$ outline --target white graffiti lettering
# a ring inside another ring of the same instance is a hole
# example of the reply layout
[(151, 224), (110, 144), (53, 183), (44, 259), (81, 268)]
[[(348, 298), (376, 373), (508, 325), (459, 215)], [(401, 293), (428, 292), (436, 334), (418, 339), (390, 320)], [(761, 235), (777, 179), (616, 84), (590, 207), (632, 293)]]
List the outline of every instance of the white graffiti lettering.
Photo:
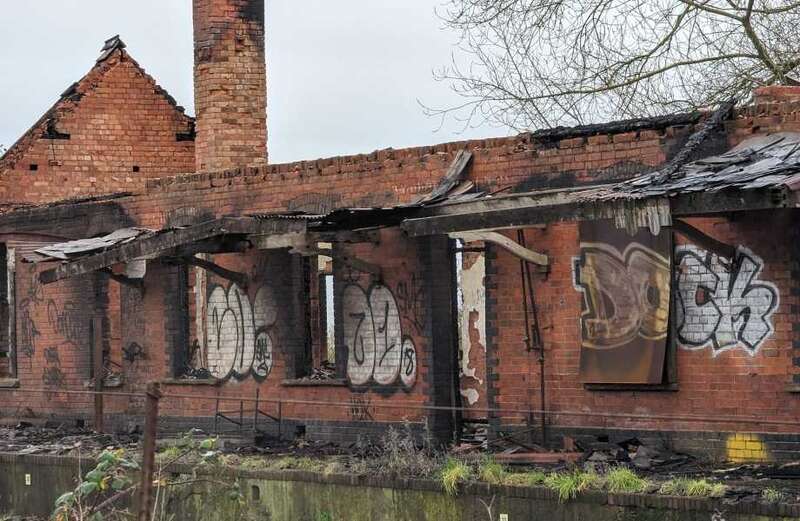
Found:
[(381, 387), (395, 384), (399, 379), (406, 388), (412, 387), (416, 380), (417, 357), (415, 345), (411, 339), (403, 336), (400, 314), (395, 298), (386, 286), (380, 285), (373, 286), (368, 294), (359, 285), (350, 284), (343, 290), (343, 330), (348, 349), (347, 374), (350, 383), (359, 387), (373, 382)]
[(232, 284), (226, 291), (221, 285), (210, 288), (206, 313), (206, 358), (209, 372), (216, 378), (226, 379), (232, 376), (238, 379), (243, 379), (250, 375), (259, 380), (266, 379), (272, 367), (273, 340), (271, 336), (272, 328), (276, 321), (277, 313), (274, 299), (268, 286), (260, 287), (251, 303), (246, 293), (236, 284)]
[(731, 261), (693, 246), (683, 246), (676, 249), (677, 319), (677, 329), (679, 344), (686, 349), (700, 349), (711, 346), (714, 356), (725, 350), (739, 347), (753, 356), (773, 331), (772, 316), (779, 304), (779, 293), (776, 285), (758, 279), (764, 265), (764, 261), (742, 246), (737, 250), (736, 259)]

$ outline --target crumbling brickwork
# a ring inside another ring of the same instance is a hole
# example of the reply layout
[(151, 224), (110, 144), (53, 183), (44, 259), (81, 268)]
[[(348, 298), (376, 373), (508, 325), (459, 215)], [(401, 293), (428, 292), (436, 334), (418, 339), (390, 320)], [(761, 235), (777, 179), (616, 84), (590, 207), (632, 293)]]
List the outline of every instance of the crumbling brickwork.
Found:
[(130, 56), (122, 47), (117, 47), (83, 78), (64, 93), (61, 98), (7, 153), (0, 162), (0, 201), (5, 204), (24, 203), (44, 203), (63, 199), (121, 192), (137, 192), (143, 190), (145, 178), (162, 177), (165, 173), (190, 172), (194, 170), (193, 122), (174, 101)]
[[(35, 295), (38, 303), (28, 308), (18, 302), (16, 316), (18, 382), (23, 390), (45, 385), (81, 386), (91, 363), (86, 323), (99, 312), (107, 315), (109, 358), (121, 365), (124, 391), (141, 391), (149, 381), (161, 381), (176, 397), (162, 402), (162, 414), (185, 426), (208, 425), (217, 410), (246, 410), (241, 398), (258, 396), (263, 410), (282, 419), (282, 427), (343, 441), (366, 431), (378, 434), (389, 423), (425, 421), (443, 439), (459, 421), (446, 407), (459, 404), (456, 278), (447, 237), (411, 238), (396, 228), (381, 229), (374, 241), (334, 245), (335, 379), (305, 380), (321, 359), (313, 325), (309, 261), (287, 249), (211, 255), (213, 263), (244, 276), (247, 284), (164, 260), (148, 259), (143, 292), (133, 287), (117, 288), (105, 275), (72, 279), (38, 290), (30, 267), (18, 261), (17, 296)], [(549, 271), (533, 275), (540, 330), (545, 350), (546, 403), (540, 402), (538, 353), (526, 350), (519, 259), (491, 244), (485, 249), (483, 336), (479, 335), (482, 383), (473, 386), (471, 419), (487, 419), (497, 430), (529, 423), (529, 411), (547, 407), (552, 430), (568, 434), (614, 428), (638, 433), (704, 431), (703, 438), (725, 448), (726, 430), (749, 429), (785, 433), (800, 412), (795, 397), (800, 337), (797, 246), (790, 241), (794, 210), (691, 219), (693, 225), (736, 248), (745, 263), (727, 273), (721, 260), (679, 240), (673, 254), (678, 271), (673, 296), (683, 304), (676, 320), (674, 379), (654, 387), (587, 387), (579, 376), (582, 298), (573, 271), (581, 240), (577, 223), (564, 222), (525, 229), (527, 246), (550, 257)], [(437, 185), (460, 149), (475, 155), (466, 175), (480, 191), (522, 192), (608, 184), (654, 170), (676, 155), (702, 118), (696, 114), (545, 131), (506, 138), (470, 141), (279, 165), (266, 165), (265, 92), (262, 0), (195, 0), (197, 130), (195, 172), (170, 175), (185, 169), (192, 142), (162, 142), (164, 169), (133, 190), (139, 193), (117, 199), (121, 218), (85, 224), (83, 238), (132, 224), (153, 229), (191, 224), (218, 217), (296, 210), (322, 214), (338, 207), (369, 207), (411, 202)], [(697, 153), (718, 153), (754, 134), (800, 129), (800, 98), (783, 89), (760, 92), (753, 105), (742, 107)], [(6, 177), (37, 174), (22, 167), (54, 144), (70, 143), (80, 135), (80, 117), (91, 118), (90, 101), (118, 76), (133, 82), (138, 71), (121, 50), (103, 62), (95, 89), (65, 103), (47, 139), (37, 137), (8, 157), (19, 167)], [(46, 200), (124, 189), (110, 173), (102, 184), (78, 174), (78, 184), (55, 180), (28, 192), (19, 182), (19, 199)], [(80, 205), (29, 210), (25, 215), (57, 215), (53, 222), (79, 221), (95, 212)], [(48, 233), (51, 223), (26, 224), (12, 214), (0, 217), (0, 231), (6, 219), (43, 242), (58, 242), (64, 233)], [(190, 121), (164, 106), (159, 135), (190, 134)], [(54, 411), (44, 399), (28, 402), (23, 393), (14, 396), (21, 405), (49, 413), (89, 413), (88, 399)], [(715, 302), (723, 319), (713, 325), (695, 315), (691, 298)], [(110, 399), (106, 411), (121, 416), (141, 413), (141, 399)], [(724, 416), (743, 415), (763, 419), (765, 425), (724, 423)], [(697, 281), (720, 280), (718, 291), (697, 291)], [(741, 321), (758, 317), (763, 328), (743, 329)], [(776, 458), (778, 449), (769, 444), (764, 453)], [(82, 143), (86, 151), (109, 143)], [(668, 416), (691, 417), (680, 421), (659, 419)], [(749, 316), (741, 314), (742, 303), (749, 304)]]

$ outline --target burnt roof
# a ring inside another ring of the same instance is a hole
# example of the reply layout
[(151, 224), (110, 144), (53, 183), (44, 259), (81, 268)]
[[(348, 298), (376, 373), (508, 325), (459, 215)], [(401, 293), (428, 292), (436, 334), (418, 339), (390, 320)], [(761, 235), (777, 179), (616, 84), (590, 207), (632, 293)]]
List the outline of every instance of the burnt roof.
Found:
[(641, 198), (676, 195), (682, 193), (719, 191), (726, 189), (745, 190), (767, 188), (777, 188), (783, 186), (800, 187), (800, 133), (784, 132), (775, 134), (752, 137), (725, 153), (715, 156), (708, 157), (685, 164), (671, 171), (666, 177), (661, 170), (619, 183), (604, 192), (601, 198)]

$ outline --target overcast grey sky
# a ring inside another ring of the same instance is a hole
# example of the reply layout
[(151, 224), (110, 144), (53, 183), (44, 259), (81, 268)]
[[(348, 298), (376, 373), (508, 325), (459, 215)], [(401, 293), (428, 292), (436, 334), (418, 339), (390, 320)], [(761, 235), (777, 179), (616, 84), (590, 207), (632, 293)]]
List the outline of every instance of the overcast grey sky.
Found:
[[(282, 162), (364, 152), (387, 147), (396, 148), (478, 137), (508, 135), (510, 130), (488, 126), (461, 131), (463, 124), (452, 120), (436, 133), (439, 122), (424, 115), (416, 99), (437, 106), (459, 103), (447, 85), (434, 81), (432, 70), (448, 63), (458, 35), (443, 30), (433, 10), (443, 0), (267, 0), (268, 115), (270, 162)], [(193, 115), (191, 0), (33, 0), (1, 2), (0, 48), (0, 144), (10, 145), (55, 101), (62, 91), (88, 71), (106, 38), (120, 33), (131, 55)]]

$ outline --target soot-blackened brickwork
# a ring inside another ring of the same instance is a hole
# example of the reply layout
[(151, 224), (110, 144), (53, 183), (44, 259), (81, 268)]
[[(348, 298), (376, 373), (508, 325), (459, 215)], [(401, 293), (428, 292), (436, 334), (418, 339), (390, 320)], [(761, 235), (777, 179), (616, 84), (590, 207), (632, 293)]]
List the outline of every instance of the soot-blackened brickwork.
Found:
[[(286, 250), (211, 255), (211, 261), (245, 276), (246, 286), (191, 268), (156, 259), (147, 260), (143, 291), (86, 275), (38, 289), (30, 266), (17, 261), (16, 348), (19, 388), (83, 389), (91, 372), (89, 319), (98, 313), (107, 315), (109, 359), (119, 361), (123, 390), (140, 392), (149, 381), (163, 381), (168, 391), (193, 397), (163, 399), (162, 420), (197, 418), (197, 424), (210, 425), (219, 399), (222, 410), (238, 410), (236, 398), (260, 396), (263, 410), (281, 418), (288, 431), (343, 440), (393, 424), (425, 421), (441, 440), (450, 437), (459, 419), (446, 409), (422, 410), (422, 406), (457, 406), (460, 402), (456, 285), (450, 245), (445, 237), (413, 239), (395, 228), (381, 230), (375, 242), (334, 245), (335, 377), (319, 381), (306, 378), (316, 370), (310, 319), (310, 262)], [(155, 229), (216, 217), (301, 209), (324, 212), (333, 207), (384, 205), (410, 202), (435, 187), (461, 149), (473, 151), (473, 161), (464, 175), (482, 191), (518, 191), (609, 183), (660, 167), (680, 150), (702, 117), (690, 115), (536, 133), (278, 165), (266, 165), (265, 78), (263, 71), (263, 5), (257, 0), (196, 0), (195, 4), (197, 147), (181, 137), (192, 135), (191, 123), (151, 84), (121, 49), (114, 50), (90, 76), (91, 87), (67, 95), (54, 122), (44, 120), (26, 147), (14, 148), (14, 168), (0, 179), (10, 201), (43, 201), (122, 190), (134, 193), (108, 202), (22, 211), (0, 217), (0, 232), (34, 234), (42, 244), (107, 232), (130, 224)], [(682, 341), (675, 358), (677, 381), (667, 389), (587, 388), (579, 379), (581, 294), (575, 289), (573, 267), (580, 240), (577, 223), (562, 223), (525, 230), (526, 244), (550, 257), (549, 271), (532, 274), (545, 357), (546, 403), (539, 403), (539, 353), (526, 350), (519, 261), (504, 250), (486, 245), (485, 290), (486, 405), (493, 410), (485, 415), (495, 430), (527, 422), (526, 410), (548, 408), (553, 433), (570, 429), (613, 429), (716, 432), (758, 430), (791, 433), (800, 405), (786, 387), (797, 379), (798, 337), (797, 242), (789, 239), (796, 213), (785, 211), (690, 220), (693, 225), (739, 249), (741, 264), (730, 274), (724, 261), (701, 254), (681, 239), (676, 250), (687, 272), (673, 281), (682, 300)], [(800, 94), (789, 100), (783, 92), (761, 92), (752, 106), (740, 108), (700, 153), (716, 152), (757, 132), (800, 131)], [(121, 103), (119, 114), (109, 109), (130, 94), (157, 108), (159, 126), (149, 138), (126, 130), (120, 120), (133, 117)], [(43, 415), (89, 414), (90, 401), (29, 395), (11, 395), (17, 406)], [(48, 157), (51, 147), (62, 153), (98, 148), (106, 155), (86, 173), (60, 175), (68, 160)], [(142, 414), (141, 398), (109, 399), (106, 409), (114, 417)], [(152, 170), (113, 147), (128, 140), (136, 155), (140, 143), (152, 144)], [(77, 139), (93, 117), (108, 122), (108, 140)], [(719, 417), (749, 415), (770, 424), (719, 424)], [(725, 446), (738, 458), (741, 454), (742, 433)], [(361, 273), (347, 257), (369, 264), (376, 273)], [(121, 174), (137, 165), (149, 180)], [(656, 419), (676, 415), (700, 419), (680, 422)], [(131, 94), (113, 89), (124, 80), (131, 83)], [(32, 224), (27, 216), (36, 213), (52, 216)], [(34, 157), (47, 168), (25, 169)], [(63, 232), (79, 222), (85, 234)], [(697, 316), (720, 318), (714, 327)], [(621, 415), (610, 421), (596, 413)]]

